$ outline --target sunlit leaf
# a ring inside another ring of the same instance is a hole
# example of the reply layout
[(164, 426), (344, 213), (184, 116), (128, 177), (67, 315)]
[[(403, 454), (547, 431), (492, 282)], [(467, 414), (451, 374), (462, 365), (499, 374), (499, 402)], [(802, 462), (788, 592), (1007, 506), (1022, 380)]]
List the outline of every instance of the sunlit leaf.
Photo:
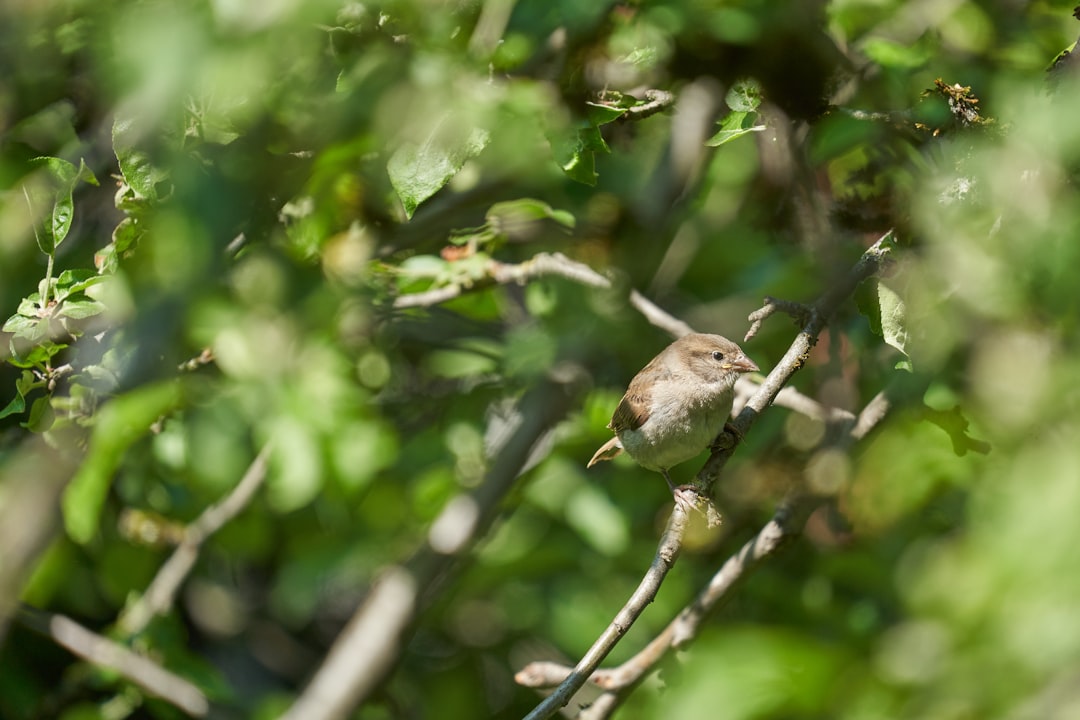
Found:
[(902, 298), (884, 282), (878, 282), (878, 292), (882, 335), (885, 342), (906, 355), (908, 335), (906, 320), (906, 306)]
[(107, 309), (104, 304), (96, 300), (86, 298), (75, 300), (67, 300), (60, 307), (56, 314), (57, 317), (66, 317), (74, 319), (82, 319), (101, 314)]
[(473, 128), (463, 137), (456, 137), (450, 129), (448, 118), (444, 117), (435, 126), (422, 143), (407, 143), (398, 148), (390, 158), (387, 168), (391, 182), (401, 201), (407, 217), (411, 218), (417, 207), (443, 187), (460, 171), (466, 161), (480, 153), (490, 140), (490, 132), (480, 128)]
[(714, 147), (723, 145), (733, 140), (751, 133), (764, 131), (767, 126), (755, 124), (757, 117), (755, 112), (733, 111), (724, 117), (719, 124), (721, 128), (705, 142), (706, 145)]
[(756, 111), (760, 105), (762, 97), (760, 85), (755, 80), (744, 79), (734, 83), (725, 96), (725, 102), (732, 111), (737, 112), (751, 113)]
[(594, 126), (598, 126), (613, 122), (625, 114), (626, 109), (621, 107), (613, 107), (609, 105), (594, 103), (586, 103), (587, 115), (590, 124)]
[(52, 207), (45, 214), (47, 220), (36, 227), (35, 232), (40, 250), (50, 256), (68, 235), (74, 216), (73, 190), (80, 180), (96, 186), (99, 182), (82, 160), (78, 168), (68, 161), (54, 157), (39, 157), (32, 159), (32, 163), (47, 170), (51, 190), (44, 190), (35, 186), (32, 192), (27, 190), (33, 212), (41, 212), (41, 205)]
[(119, 112), (115, 118), (112, 130), (113, 148), (124, 180), (138, 195), (151, 201), (159, 199), (158, 185), (169, 177), (167, 171), (155, 166), (147, 153), (138, 147), (141, 137), (136, 117), (127, 117)]

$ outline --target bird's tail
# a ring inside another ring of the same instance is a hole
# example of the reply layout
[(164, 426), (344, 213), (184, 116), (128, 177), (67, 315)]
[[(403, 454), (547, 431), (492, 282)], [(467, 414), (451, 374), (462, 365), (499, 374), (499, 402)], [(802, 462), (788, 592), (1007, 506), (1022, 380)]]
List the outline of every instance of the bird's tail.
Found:
[(611, 460), (623, 452), (623, 448), (617, 436), (612, 438), (597, 450), (590, 461), (588, 462), (587, 467), (591, 467), (598, 462)]

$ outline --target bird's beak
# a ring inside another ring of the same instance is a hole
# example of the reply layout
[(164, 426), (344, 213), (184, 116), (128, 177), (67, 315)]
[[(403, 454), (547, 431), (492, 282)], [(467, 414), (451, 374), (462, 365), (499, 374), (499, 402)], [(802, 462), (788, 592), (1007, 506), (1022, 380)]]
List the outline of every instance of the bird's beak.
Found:
[(751, 360), (743, 354), (740, 355), (730, 363), (725, 363), (722, 367), (725, 369), (733, 369), (741, 373), (754, 372), (759, 371), (759, 367)]

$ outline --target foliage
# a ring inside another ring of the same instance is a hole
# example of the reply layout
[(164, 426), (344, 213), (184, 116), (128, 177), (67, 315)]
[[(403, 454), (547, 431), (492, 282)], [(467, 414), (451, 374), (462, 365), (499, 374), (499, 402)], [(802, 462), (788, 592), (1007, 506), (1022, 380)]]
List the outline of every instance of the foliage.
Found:
[[(10, 596), (0, 555), (0, 612), (14, 599), (70, 617), (194, 682), (222, 717), (276, 717), (296, 698), (384, 567), (416, 559), (450, 498), (487, 488), (494, 456), (533, 395), (566, 386), (573, 410), (558, 415), (468, 558), (427, 595), (400, 660), (355, 717), (522, 717), (539, 699), (512, 676), (532, 659), (578, 660), (623, 603), (648, 565), (672, 503), (662, 480), (628, 461), (584, 471), (628, 379), (670, 340), (627, 300), (633, 287), (696, 329), (741, 338), (763, 296), (811, 302), (875, 239), (895, 227), (900, 260), (840, 311), (794, 383), (807, 397), (856, 413), (884, 391), (892, 410), (868, 438), (839, 453), (822, 421), (780, 406), (764, 413), (726, 468), (716, 498), (723, 526), (696, 525), (657, 599), (610, 658), (622, 662), (656, 635), (795, 486), (827, 496), (800, 541), (751, 576), (688, 649), (635, 691), (618, 717), (829, 717), (1065, 717), (1080, 701), (1080, 581), (1075, 570), (1080, 477), (1076, 274), (1080, 225), (1080, 89), (1068, 47), (1080, 30), (1069, 3), (984, 3), (822, 2), (428, 2), (72, 2), (12, 3), (0, 8), (0, 51), (9, 70), (0, 91), (0, 501), (19, 517), (0, 537), (18, 538), (63, 517)], [(177, 717), (179, 711), (110, 670), (65, 654), (52, 640), (0, 615), (0, 717)], [(198, 561), (169, 611), (132, 632), (128, 621), (159, 569), (203, 512), (228, 495), (265, 444), (273, 444), (265, 488), (198, 548)], [(38, 436), (77, 467), (46, 513), (20, 512), (18, 460)], [(797, 331), (774, 317), (744, 349), (765, 370), (778, 362)], [(595, 268), (611, 282), (508, 271), (553, 251)], [(701, 465), (674, 470), (685, 483)]]

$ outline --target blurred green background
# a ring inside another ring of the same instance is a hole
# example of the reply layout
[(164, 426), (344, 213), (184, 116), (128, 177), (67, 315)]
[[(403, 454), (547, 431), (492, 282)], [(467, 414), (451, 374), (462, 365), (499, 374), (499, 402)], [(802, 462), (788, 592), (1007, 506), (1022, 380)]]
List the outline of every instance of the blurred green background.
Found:
[[(4, 329), (0, 377), (0, 501), (16, 509), (12, 537), (54, 521), (53, 514), (18, 514), (14, 459), (36, 433), (81, 459), (59, 523), (13, 593), (144, 651), (205, 690), (219, 718), (276, 717), (300, 691), (382, 567), (409, 559), (447, 499), (482, 484), (491, 446), (510, 405), (556, 368), (573, 366), (585, 379), (536, 466), (521, 476), (465, 566), (422, 614), (396, 669), (356, 718), (520, 718), (539, 700), (511, 677), (536, 658), (576, 662), (631, 593), (651, 559), (672, 502), (661, 479), (626, 460), (584, 469), (629, 378), (671, 340), (628, 304), (633, 287), (699, 330), (741, 338), (764, 295), (812, 302), (884, 231), (898, 229), (897, 265), (844, 306), (793, 384), (821, 402), (856, 412), (883, 390), (894, 408), (873, 434), (837, 457), (820, 423), (776, 407), (763, 416), (726, 468), (716, 498), (725, 521), (717, 531), (697, 527), (657, 599), (608, 660), (622, 662), (653, 637), (796, 486), (830, 495), (801, 540), (761, 568), (710, 621), (704, 634), (635, 691), (619, 718), (1074, 718), (1080, 716), (1080, 362), (1077, 347), (1080, 265), (1080, 91), (1070, 57), (1045, 70), (1080, 32), (1070, 2), (833, 0), (580, 3), (569, 0), (89, 2), (0, 3), (0, 316), (13, 318), (47, 275), (72, 291), (68, 318), (40, 325), (32, 309)], [(0, 716), (5, 718), (180, 717), (177, 711), (13, 622), (0, 646)], [(229, 492), (267, 439), (276, 441), (267, 484), (250, 506), (209, 541), (171, 612), (134, 637), (120, 637), (112, 623), (148, 586), (170, 551), (169, 535)], [(610, 290), (552, 278), (485, 287), (488, 261), (517, 262), (556, 250), (611, 277)], [(795, 337), (791, 322), (774, 317), (744, 349), (767, 372)], [(716, 148), (704, 143), (739, 105), (733, 86), (760, 95), (740, 127), (763, 126)], [(395, 310), (395, 297), (456, 285), (464, 294), (442, 305)], [(675, 105), (643, 118), (620, 113), (652, 89), (674, 93)], [(58, 234), (52, 202), (71, 192), (70, 232)], [(58, 179), (37, 157), (59, 157), (88, 172)], [(492, 206), (533, 197), (525, 217), (492, 212)], [(890, 344), (881, 337), (880, 299), (892, 312)], [(686, 483), (701, 465), (694, 460), (672, 474)]]

